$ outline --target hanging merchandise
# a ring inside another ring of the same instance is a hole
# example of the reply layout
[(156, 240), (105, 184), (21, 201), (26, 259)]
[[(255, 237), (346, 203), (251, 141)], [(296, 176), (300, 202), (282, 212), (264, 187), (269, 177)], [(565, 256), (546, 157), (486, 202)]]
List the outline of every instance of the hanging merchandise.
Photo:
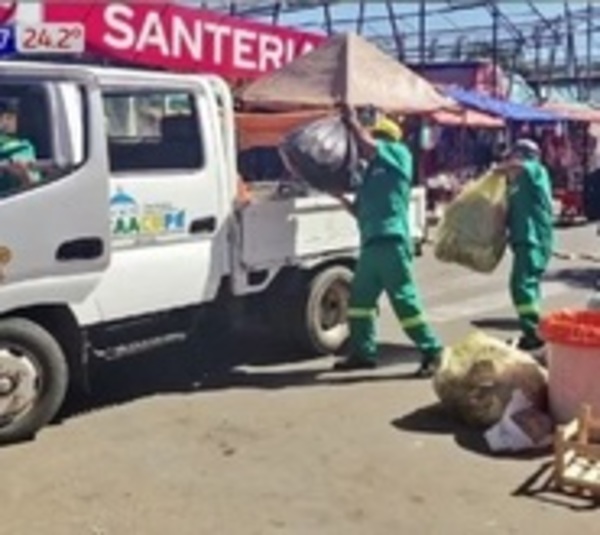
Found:
[(434, 149), (440, 137), (440, 129), (435, 125), (431, 123), (423, 121), (421, 129), (420, 144), (420, 148), (427, 151)]

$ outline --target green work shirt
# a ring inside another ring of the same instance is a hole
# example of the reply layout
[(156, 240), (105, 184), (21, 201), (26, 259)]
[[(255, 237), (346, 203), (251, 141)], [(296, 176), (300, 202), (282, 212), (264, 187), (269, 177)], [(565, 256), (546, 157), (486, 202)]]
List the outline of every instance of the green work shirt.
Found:
[(408, 216), (410, 201), (413, 166), (412, 156), (405, 143), (377, 140), (376, 153), (364, 173), (362, 182), (357, 194), (357, 215), (361, 238), (361, 242), (365, 244), (375, 239), (383, 237), (397, 237), (409, 241), (410, 235)]
[(553, 245), (553, 228), (554, 220), (552, 204), (552, 191), (550, 177), (544, 165), (536, 159), (526, 159), (523, 163), (523, 170), (509, 185), (508, 212), (509, 240), (512, 246), (529, 245), (540, 247), (544, 249), (551, 249)]
[[(0, 135), (0, 162), (36, 162), (36, 152), (34, 146), (27, 140), (5, 135)], [(10, 172), (6, 171), (0, 171), (0, 196), (16, 192), (22, 187), (20, 180)], [(39, 174), (35, 172), (30, 173), (33, 181), (39, 180)]]

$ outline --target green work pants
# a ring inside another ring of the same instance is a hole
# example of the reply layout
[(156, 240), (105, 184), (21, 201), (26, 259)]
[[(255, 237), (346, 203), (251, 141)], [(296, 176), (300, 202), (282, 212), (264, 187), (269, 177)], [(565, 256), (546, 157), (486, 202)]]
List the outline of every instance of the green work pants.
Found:
[(420, 301), (414, 281), (412, 269), (412, 252), (410, 246), (399, 239), (382, 239), (363, 246), (361, 250), (354, 277), (348, 314), (350, 329), (350, 350), (353, 357), (372, 360), (377, 358), (376, 326), (377, 303), (384, 289), (405, 332), (423, 354), (426, 360), (437, 358), (442, 349), (442, 345), (424, 319)]
[(525, 337), (531, 337), (536, 338), (540, 319), (541, 285), (541, 281), (550, 259), (550, 250), (540, 247), (525, 245), (514, 245), (513, 250), (513, 263), (510, 281), (510, 288), (513, 303), (519, 318), (520, 327)]

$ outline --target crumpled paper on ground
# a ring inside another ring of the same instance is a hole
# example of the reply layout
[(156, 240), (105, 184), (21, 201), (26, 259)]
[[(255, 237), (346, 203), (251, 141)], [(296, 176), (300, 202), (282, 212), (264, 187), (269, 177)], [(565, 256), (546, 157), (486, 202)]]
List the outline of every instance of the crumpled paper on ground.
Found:
[(502, 417), (499, 422), (487, 430), (484, 435), (490, 450), (494, 452), (516, 452), (544, 448), (552, 444), (553, 436), (553, 422), (549, 416), (535, 407), (521, 390), (517, 389), (512, 392), (511, 400), (506, 407)]

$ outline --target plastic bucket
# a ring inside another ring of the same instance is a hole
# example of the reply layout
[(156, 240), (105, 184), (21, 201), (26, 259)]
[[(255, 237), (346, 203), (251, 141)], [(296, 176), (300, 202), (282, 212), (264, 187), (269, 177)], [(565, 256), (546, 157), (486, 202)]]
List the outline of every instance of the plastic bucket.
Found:
[(550, 409), (553, 417), (559, 423), (566, 423), (578, 417), (582, 404), (591, 405), (593, 412), (600, 413), (600, 310), (586, 310), (584, 311), (561, 311), (551, 314), (543, 319), (540, 327), (541, 333), (548, 345), (548, 363), (549, 381), (548, 390)]

